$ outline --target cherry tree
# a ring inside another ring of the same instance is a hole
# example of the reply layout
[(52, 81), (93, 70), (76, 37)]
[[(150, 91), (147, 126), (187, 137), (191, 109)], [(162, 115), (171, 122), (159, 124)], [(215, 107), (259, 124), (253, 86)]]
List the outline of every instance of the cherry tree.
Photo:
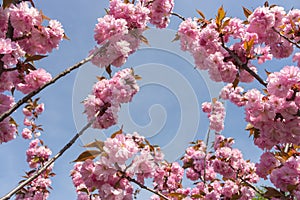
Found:
[[(299, 98), (300, 60), (299, 46), (300, 36), (300, 10), (296, 9), (287, 10), (277, 5), (272, 5), (267, 2), (253, 10), (243, 7), (242, 11), (245, 15), (243, 19), (227, 16), (223, 5), (217, 10), (215, 18), (207, 19), (201, 10), (197, 10), (195, 18), (187, 18), (173, 11), (174, 1), (170, 0), (138, 1), (111, 0), (104, 16), (99, 17), (94, 29), (94, 38), (96, 46), (89, 51), (89, 56), (70, 67), (53, 78), (46, 70), (37, 66), (38, 61), (47, 57), (59, 44), (62, 39), (68, 40), (61, 23), (48, 17), (36, 8), (33, 1), (22, 1), (4, 0), (0, 12), (0, 80), (1, 103), (0, 112), (0, 142), (5, 143), (22, 138), (29, 141), (29, 147), (26, 152), (26, 159), (31, 170), (25, 172), (24, 179), (1, 199), (9, 199), (13, 196), (17, 199), (47, 199), (51, 189), (51, 177), (55, 176), (55, 161), (62, 156), (89, 127), (97, 129), (106, 129), (116, 124), (118, 120), (118, 113), (122, 104), (130, 103), (139, 90), (138, 81), (142, 78), (131, 68), (119, 70), (125, 63), (130, 55), (136, 52), (142, 43), (149, 44), (144, 34), (150, 27), (162, 29), (168, 27), (171, 15), (181, 20), (174, 42), (179, 41), (182, 50), (190, 53), (194, 60), (195, 68), (207, 71), (212, 81), (226, 83), (216, 98), (202, 104), (202, 111), (208, 115), (209, 129), (205, 140), (192, 141), (179, 162), (167, 162), (159, 146), (150, 143), (140, 132), (126, 133), (121, 129), (113, 133), (105, 141), (97, 140), (84, 145), (87, 149), (74, 159), (74, 167), (70, 174), (79, 199), (133, 199), (139, 194), (134, 185), (153, 193), (152, 199), (252, 199), (257, 195), (267, 199), (300, 199), (300, 162), (299, 158), (300, 124)], [(93, 86), (89, 95), (82, 101), (88, 122), (55, 156), (45, 142), (40, 139), (43, 128), (37, 121), (44, 110), (43, 99), (35, 96), (88, 61), (106, 70), (107, 76), (97, 77), (98, 81)], [(234, 139), (224, 137), (221, 133), (224, 128), (225, 110), (224, 101), (228, 101), (244, 110), (245, 120), (248, 124), (245, 128), (253, 139), (254, 144), (263, 151), (258, 164), (244, 159), (241, 151), (233, 147)], [(281, 66), (279, 71), (267, 71), (263, 74), (258, 73), (258, 67), (272, 60), (292, 57), (293, 65)], [(256, 186), (260, 178), (270, 180), (272, 185), (261, 189)], [(14, 112), (22, 112), (24, 120), (18, 121), (14, 119)], [(214, 143), (209, 145), (208, 139), (213, 132), (215, 136)], [(191, 182), (193, 186), (184, 184), (184, 177)], [(252, 87), (251, 82), (257, 82), (259, 86)], [(117, 68), (116, 73), (112, 74), (112, 68)], [(15, 100), (15, 96), (21, 96), (20, 100)], [(152, 185), (145, 184), (151, 179)]]

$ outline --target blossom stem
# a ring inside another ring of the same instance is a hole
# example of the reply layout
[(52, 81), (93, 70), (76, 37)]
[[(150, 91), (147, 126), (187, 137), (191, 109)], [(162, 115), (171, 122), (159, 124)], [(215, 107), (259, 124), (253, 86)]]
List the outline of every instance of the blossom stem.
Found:
[(70, 141), (54, 156), (49, 160), (38, 170), (31, 176), (9, 192), (4, 196), (1, 198), (0, 199), (1, 200), (7, 200), (9, 199), (20, 190), (28, 184), (35, 179), (41, 174), (51, 165), (61, 156), (63, 155), (65, 151), (69, 149), (84, 132), (89, 128), (100, 114), (100, 111), (98, 111), (95, 115), (93, 119), (88, 122)]
[(204, 184), (206, 184), (206, 163), (208, 151), (207, 153), (208, 144), (210, 135), (210, 129), (209, 129), (206, 136), (206, 144), (205, 142), (206, 146), (205, 152), (204, 163), (204, 170), (203, 175), (204, 173), (203, 180)]

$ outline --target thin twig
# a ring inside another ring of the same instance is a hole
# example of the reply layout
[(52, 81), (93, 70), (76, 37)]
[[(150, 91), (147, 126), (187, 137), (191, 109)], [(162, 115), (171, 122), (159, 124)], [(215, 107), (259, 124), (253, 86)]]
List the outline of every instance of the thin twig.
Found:
[[(157, 195), (163, 199), (166, 200), (170, 200), (168, 197), (157, 191), (155, 191), (155, 190), (148, 187), (140, 183), (136, 180), (130, 177), (125, 175), (126, 174), (122, 174), (124, 175), (122, 176), (131, 182), (135, 183), (136, 184), (140, 187), (153, 193)], [(122, 171), (121, 173), (123, 173)]]
[(205, 152), (204, 163), (204, 174), (203, 181), (205, 185), (206, 183), (206, 164), (207, 156), (208, 152), (207, 151), (209, 139), (210, 133), (210, 128), (207, 133), (206, 140), (206, 144), (205, 142), (206, 146)]
[(248, 186), (251, 188), (257, 193), (262, 196), (265, 195), (254, 186), (247, 181), (240, 177), (237, 178), (240, 178), (242, 182), (243, 182)]
[(254, 191), (262, 196), (263, 196), (263, 193), (260, 191), (254, 186), (246, 180), (243, 178), (239, 176), (238, 171), (239, 170), (236, 170), (233, 166), (229, 164), (229, 167), (238, 174), (235, 174), (238, 176), (235, 176), (248, 186), (254, 190)]
[(182, 16), (177, 13), (171, 12), (170, 14), (179, 18), (183, 21), (187, 20)]
[(65, 76), (74, 70), (78, 68), (84, 64), (88, 62), (95, 56), (104, 52), (105, 52), (105, 48), (106, 48), (108, 44), (106, 44), (89, 56), (72, 66), (67, 69), (59, 74), (54, 78), (40, 87), (35, 90), (31, 92), (21, 99), (10, 108), (10, 109), (5, 112), (1, 114), (0, 118), (0, 122), (2, 122), (5, 118), (9, 116), (22, 105), (25, 103), (34, 96), (50, 85), (54, 84), (56, 81)]
[(100, 113), (100, 112), (101, 111), (97, 112), (93, 119), (84, 126), (65, 146), (53, 157), (45, 163), (45, 165), (38, 170), (31, 176), (23, 182), (13, 189), (0, 199), (1, 200), (7, 200), (9, 199), (20, 190), (28, 184), (35, 179), (41, 174), (51, 165), (61, 156), (62, 156), (65, 151), (69, 149), (82, 134), (91, 126)]
[(272, 29), (278, 34), (281, 35), (279, 36), (283, 38), (294, 45), (298, 48), (300, 49), (300, 45), (293, 41), (289, 38), (282, 34), (273, 27)]
[(267, 83), (257, 74), (247, 66), (247, 63), (243, 63), (237, 55), (225, 45), (223, 38), (222, 36), (221, 38), (222, 46), (230, 55), (234, 60), (238, 66), (245, 70), (251, 75), (261, 84), (266, 87), (267, 87)]

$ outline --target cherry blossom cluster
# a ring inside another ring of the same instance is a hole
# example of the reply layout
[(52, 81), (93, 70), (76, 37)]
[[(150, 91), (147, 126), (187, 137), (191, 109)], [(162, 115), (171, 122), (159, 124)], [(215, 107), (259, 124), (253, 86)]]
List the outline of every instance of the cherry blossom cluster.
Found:
[(277, 146), (274, 152), (268, 151), (262, 154), (260, 158), (260, 162), (256, 164), (256, 172), (260, 177), (265, 179), (265, 180), (269, 178), (270, 180), (279, 191), (277, 191), (277, 197), (281, 196), (284, 197), (288, 197), (298, 199), (300, 198), (300, 165), (299, 153), (296, 151), (299, 149), (294, 146), (289, 146), (287, 149), (286, 146)]
[(224, 100), (228, 100), (236, 105), (240, 107), (245, 105), (246, 103), (246, 101), (243, 95), (244, 93), (244, 89), (242, 87), (238, 86), (234, 87), (232, 83), (230, 83), (225, 86), (224, 86), (220, 92), (220, 98)]
[(150, 14), (150, 23), (154, 25), (159, 28), (166, 28), (169, 23), (170, 19), (169, 18), (174, 6), (174, 1), (172, 0), (155, 0), (151, 5), (150, 3), (151, 1), (147, 0), (149, 1), (144, 1), (147, 2), (149, 4)]
[(207, 115), (209, 119), (210, 122), (209, 129), (214, 130), (217, 132), (221, 132), (224, 128), (224, 124), (225, 114), (226, 114), (224, 106), (222, 102), (215, 100), (212, 102), (205, 102), (202, 104), (202, 108), (203, 112), (207, 113)]
[[(232, 83), (238, 75), (240, 82), (250, 82), (254, 79), (250, 74), (243, 69), (236, 65), (235, 61), (224, 47), (226, 39), (226, 35), (220, 38), (220, 31), (217, 25), (215, 20), (212, 21), (203, 28), (201, 26), (198, 22), (198, 19), (194, 19), (188, 18), (180, 24), (178, 31), (178, 36), (180, 37), (181, 47), (182, 51), (187, 51), (191, 53), (195, 61), (195, 67), (202, 70), (208, 70), (211, 79), (218, 82), (222, 81)], [(241, 42), (237, 43), (230, 48), (231, 51), (236, 51), (236, 54), (242, 56), (242, 60), (246, 61), (243, 42), (247, 41), (245, 37)], [(228, 23), (227, 28), (232, 30), (230, 31), (240, 31), (241, 27), (237, 27), (239, 24), (242, 25), (242, 20), (232, 19)], [(257, 69), (251, 64), (252, 63), (247, 61), (246, 66), (250, 68), (254, 71)], [(231, 33), (230, 36), (234, 35), (234, 33)]]
[[(17, 126), (16, 123), (11, 120), (9, 120), (13, 118), (7, 118), (0, 122), (0, 143), (7, 142), (15, 138), (15, 134), (17, 130)], [(4, 94), (0, 94), (0, 114), (1, 114), (9, 109), (14, 104), (14, 100), (13, 97)]]
[[(13, 91), (17, 90), (25, 94), (27, 94), (41, 86), (52, 79), (51, 75), (42, 68), (37, 68), (33, 65), (33, 61), (41, 59), (46, 56), (40, 54), (46, 54), (52, 52), (53, 49), (58, 47), (59, 42), (64, 38), (64, 31), (61, 24), (58, 21), (49, 19), (40, 11), (34, 7), (27, 1), (21, 1), (18, 3), (12, 3), (5, 8), (1, 7), (0, 10), (0, 72), (0, 92)], [(16, 122), (12, 119), (4, 119), (0, 124), (0, 142), (7, 142), (15, 138), (16, 128)], [(29, 129), (24, 129), (22, 133), (23, 137), (28, 139), (32, 137)], [(12, 101), (7, 108), (0, 110), (1, 114), (9, 109), (13, 105)], [(46, 20), (48, 20), (47, 26), (46, 24)], [(42, 108), (37, 108), (38, 110)]]
[(119, 111), (121, 103), (127, 103), (131, 101), (133, 96), (140, 90), (136, 82), (136, 77), (132, 69), (127, 68), (118, 72), (109, 80), (103, 79), (97, 82), (93, 87), (92, 94), (87, 97), (84, 101), (85, 112), (88, 116), (88, 120), (91, 121), (95, 116), (97, 112), (98, 114), (93, 125), (94, 128), (104, 129), (109, 127), (117, 123), (117, 112)]
[(293, 50), (293, 44), (284, 38), (279, 34), (275, 31), (281, 32), (285, 36), (297, 42), (299, 41), (299, 36), (297, 36), (298, 31), (297, 27), (299, 24), (299, 14), (300, 10), (296, 9), (291, 10), (287, 13), (285, 12), (283, 7), (275, 6), (267, 7), (265, 6), (256, 8), (252, 14), (248, 18), (249, 24), (247, 27), (247, 31), (251, 33), (255, 33), (259, 43), (263, 43), (267, 46), (264, 48), (269, 48), (269, 52), (276, 58), (283, 58), (288, 57), (292, 54)]
[(270, 73), (267, 79), (267, 94), (262, 93), (256, 89), (251, 89), (244, 94), (246, 119), (253, 127), (251, 130), (255, 129), (254, 140), (256, 145), (263, 149), (270, 149), (278, 144), (291, 143), (298, 145), (300, 141), (299, 106), (299, 96), (298, 92), (300, 77), (300, 71), (298, 67), (290, 66), (286, 66), (278, 72)]
[(42, 134), (39, 132), (44, 130), (41, 127), (41, 125), (37, 125), (35, 122), (35, 121), (38, 117), (44, 110), (44, 104), (42, 103), (39, 104), (38, 102), (39, 98), (33, 101), (30, 100), (27, 105), (23, 108), (23, 113), (25, 116), (23, 123), (25, 127), (22, 132), (22, 137), (25, 139), (32, 139), (33, 134), (36, 139), (38, 137)]
[[(163, 155), (158, 148), (153, 146), (142, 137), (136, 133), (124, 135), (120, 132), (116, 132), (104, 142), (100, 141), (96, 141), (86, 145), (86, 147), (96, 147), (98, 150), (83, 152), (78, 158), (71, 173), (72, 180), (78, 194), (78, 199), (83, 200), (94, 199), (133, 199), (134, 189), (131, 182), (140, 184), (144, 184), (146, 179), (153, 179), (154, 192), (155, 191), (173, 200), (180, 198), (195, 199), (216, 199), (229, 198), (250, 199), (256, 195), (251, 185), (257, 183), (258, 177), (255, 173), (255, 166), (254, 164), (244, 160), (240, 151), (231, 147), (235, 140), (219, 135), (216, 136), (214, 146), (214, 153), (207, 152), (207, 148), (203, 141), (198, 140), (193, 146), (187, 148), (186, 152), (182, 159), (183, 163), (182, 168), (178, 162), (169, 163), (163, 160)], [(182, 182), (185, 171), (187, 178), (195, 182), (195, 188), (185, 187)], [(156, 200), (161, 198), (156, 194), (150, 198)], [(94, 155), (95, 161), (90, 159), (90, 154)], [(222, 182), (218, 177), (222, 176)]]
[(163, 163), (160, 167), (156, 169), (153, 180), (154, 185), (154, 189), (164, 194), (168, 194), (173, 193), (177, 191), (177, 189), (182, 188), (182, 182), (181, 184), (184, 174), (184, 169), (176, 162), (172, 162), (174, 163)]
[[(300, 10), (294, 9), (286, 13), (282, 7), (276, 6), (265, 6), (256, 8), (253, 12), (248, 10), (247, 23), (240, 19), (236, 18), (226, 18), (223, 8), (219, 9), (218, 16), (214, 19), (209, 21), (202, 18), (187, 19), (180, 24), (178, 31), (178, 35), (180, 39), (182, 50), (190, 52), (194, 58), (196, 67), (202, 70), (208, 70), (211, 79), (218, 82), (222, 81), (232, 83), (236, 80), (243, 82), (250, 82), (255, 78), (247, 72), (251, 71), (255, 73), (258, 71), (251, 61), (257, 59), (258, 63), (261, 64), (273, 58), (285, 58), (290, 56), (293, 51), (293, 42), (297, 43), (299, 40), (298, 32), (299, 16)], [(299, 61), (299, 54), (295, 54), (294, 61)]]
[[(51, 182), (50, 177), (54, 176), (55, 175), (52, 171), (53, 165), (49, 167), (44, 171), (44, 172), (31, 182), (24, 188), (19, 191), (16, 196), (16, 200), (26, 200), (30, 199), (35, 200), (47, 199), (49, 195), (49, 189), (51, 189)], [(29, 149), (26, 152), (27, 157), (27, 161), (29, 164), (30, 168), (31, 168), (35, 169), (28, 172), (27, 171), (25, 178), (29, 178), (35, 171), (37, 169), (43, 165), (49, 158), (52, 153), (50, 149), (47, 147), (43, 145), (41, 140), (37, 139), (30, 141)], [(41, 143), (42, 145), (38, 145)]]
[[(214, 153), (207, 152), (207, 148), (203, 141), (198, 141), (194, 143), (194, 146), (189, 147), (182, 159), (183, 161), (183, 167), (186, 171), (187, 178), (197, 183), (194, 188), (190, 188), (183, 190), (183, 194), (188, 194), (193, 199), (230, 199), (234, 198), (243, 199), (252, 199), (255, 195), (255, 191), (249, 185), (256, 183), (259, 179), (255, 172), (255, 164), (244, 160), (241, 153), (238, 149), (232, 148), (234, 141), (232, 138), (226, 138), (220, 135), (216, 135), (214, 146)], [(221, 176), (223, 181), (218, 178)]]
[[(109, 7), (108, 14), (101, 18), (99, 18), (94, 31), (95, 32), (94, 37), (98, 45), (102, 45), (104, 52), (98, 53), (92, 60), (93, 64), (100, 67), (105, 67), (112, 65), (119, 67), (125, 63), (129, 55), (135, 52), (139, 46), (141, 41), (147, 43), (147, 39), (142, 34), (147, 29), (147, 25), (149, 22), (160, 28), (165, 28), (169, 22), (169, 17), (173, 8), (174, 4), (173, 0), (165, 0), (145, 1), (143, 0), (139, 1), (135, 4), (127, 2), (126, 3), (120, 0), (111, 0)], [(99, 50), (97, 46), (90, 53), (94, 53)]]
[(94, 161), (87, 159), (83, 162), (79, 162), (75, 164), (71, 174), (73, 182), (78, 194), (78, 199), (82, 200), (95, 199), (132, 199), (134, 190), (132, 185), (129, 180), (136, 178), (137, 182), (144, 184), (144, 178), (154, 178), (154, 173), (159, 164), (163, 160), (163, 156), (159, 149), (151, 145), (141, 136), (136, 133), (130, 134), (125, 134), (119, 133), (103, 142), (98, 141), (98, 147), (100, 156), (98, 160)]

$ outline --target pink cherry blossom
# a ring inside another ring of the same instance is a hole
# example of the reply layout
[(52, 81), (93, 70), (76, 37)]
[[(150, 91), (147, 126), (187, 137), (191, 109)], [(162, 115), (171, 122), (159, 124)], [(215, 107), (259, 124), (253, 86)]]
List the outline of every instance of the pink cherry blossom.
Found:
[(15, 35), (20, 36), (22, 35), (20, 34), (25, 34), (31, 32), (32, 28), (41, 24), (42, 22), (42, 16), (38, 10), (36, 8), (30, 7), (28, 2), (22, 2), (16, 5), (11, 4), (13, 5), (10, 8), (10, 19), (11, 23), (15, 30)]
[(26, 152), (27, 157), (27, 161), (29, 164), (31, 168), (36, 168), (42, 163), (48, 160), (50, 156), (52, 153), (50, 149), (45, 146), (39, 146), (38, 144), (40, 140), (38, 139), (34, 139), (36, 140), (31, 141), (29, 149)]
[(300, 52), (298, 52), (294, 54), (293, 58), (293, 62), (297, 62), (297, 66), (300, 67)]
[(210, 103), (206, 102), (202, 104), (202, 107), (203, 111), (208, 113), (208, 117), (210, 121), (210, 129), (214, 130), (218, 132), (222, 131), (224, 128), (225, 109), (222, 103), (218, 101), (214, 101), (216, 102)]
[(32, 137), (32, 131), (27, 128), (24, 128), (22, 132), (22, 137), (25, 139), (31, 139)]
[(92, 95), (89, 95), (84, 102), (85, 109), (85, 113), (88, 115), (88, 119), (91, 120), (99, 110), (100, 113), (93, 125), (94, 128), (107, 128), (113, 125), (117, 122), (117, 113), (119, 109), (121, 103), (126, 103), (132, 100), (132, 97), (138, 92), (139, 88), (137, 84), (132, 70), (130, 69), (125, 69), (116, 73), (112, 79), (108, 80), (104, 79), (98, 82), (94, 85)]
[(52, 79), (51, 75), (43, 69), (41, 68), (39, 68), (39, 69), (31, 71), (26, 75), (24, 79), (24, 83), (19, 83), (16, 88), (25, 94), (29, 93), (34, 90), (38, 88), (44, 84)]
[(260, 177), (265, 179), (266, 180), (268, 175), (272, 170), (280, 165), (279, 161), (276, 158), (271, 152), (266, 152), (262, 154), (260, 158), (260, 163), (258, 163), (254, 166), (256, 166), (256, 172)]
[(273, 27), (275, 23), (275, 17), (274, 15), (268, 7), (259, 7), (254, 10), (254, 11), (248, 18), (249, 24), (248, 31), (251, 32), (258, 34), (258, 35), (260, 38), (264, 38), (265, 36), (265, 31)]
[(95, 34), (94, 37), (98, 44), (102, 44), (105, 41), (111, 39), (112, 36), (116, 37), (119, 35), (123, 35), (128, 33), (127, 21), (124, 19), (116, 19), (111, 15), (106, 15), (102, 18), (99, 18), (94, 30)]
[(117, 0), (112, 0), (111, 2), (110, 0), (109, 14), (113, 16), (116, 19), (124, 19), (127, 23), (129, 29), (142, 29), (146, 28), (146, 25), (149, 20), (149, 16), (150, 10), (146, 7), (139, 3), (135, 5), (130, 3), (123, 3), (123, 1)]
[(169, 23), (169, 17), (173, 9), (174, 5), (174, 0), (155, 0), (157, 1), (153, 1), (153, 2), (150, 6), (150, 22), (154, 25), (159, 28), (166, 28)]

